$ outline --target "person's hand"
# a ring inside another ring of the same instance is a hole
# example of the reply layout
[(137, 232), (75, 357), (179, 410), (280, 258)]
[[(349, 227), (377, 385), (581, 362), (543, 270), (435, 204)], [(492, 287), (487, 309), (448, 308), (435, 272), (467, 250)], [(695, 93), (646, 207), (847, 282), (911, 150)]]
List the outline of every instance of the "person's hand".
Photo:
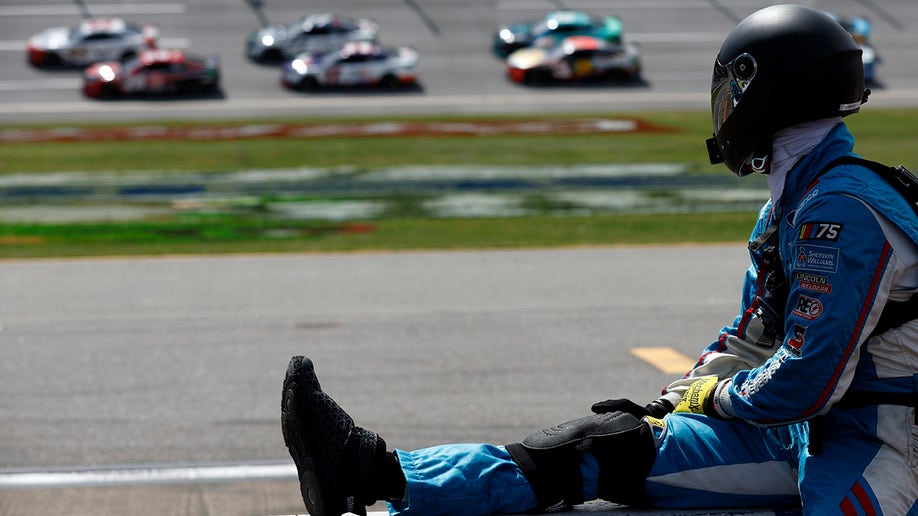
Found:
[(720, 382), (717, 377), (710, 376), (701, 378), (692, 383), (684, 394), (682, 398), (675, 408), (673, 412), (685, 412), (720, 417), (715, 408), (714, 401), (717, 387)]
[(661, 418), (673, 410), (672, 404), (664, 399), (657, 399), (645, 406), (639, 405), (630, 400), (621, 398), (623, 399), (610, 399), (592, 404), (591, 410), (597, 414), (613, 412), (626, 412), (638, 418), (649, 416), (657, 418)]

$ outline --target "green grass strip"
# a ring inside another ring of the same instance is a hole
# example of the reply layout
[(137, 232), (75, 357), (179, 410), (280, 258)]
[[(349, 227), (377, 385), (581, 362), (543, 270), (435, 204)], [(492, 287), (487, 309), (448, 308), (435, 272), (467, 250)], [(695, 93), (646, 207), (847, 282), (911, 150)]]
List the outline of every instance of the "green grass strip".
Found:
[(755, 213), (694, 213), (673, 215), (542, 216), (521, 218), (415, 219), (387, 219), (375, 221), (339, 223), (282, 221), (218, 216), (184, 220), (180, 219), (150, 222), (75, 224), (0, 224), (0, 258), (236, 253), (291, 252), (319, 252), (373, 250), (462, 249), (580, 246), (702, 242), (741, 242), (747, 237), (755, 218)]
[[(668, 215), (536, 216), (520, 218), (460, 219), (419, 218), (409, 212), (357, 223), (336, 223), (271, 219), (257, 213), (190, 217), (179, 214), (153, 221), (94, 224), (0, 224), (0, 258), (196, 253), (336, 251), (394, 249), (476, 248), (742, 241), (747, 237), (756, 213)], [(471, 165), (528, 166), (655, 162), (687, 164), (690, 174), (730, 174), (725, 168), (708, 164), (703, 142), (712, 132), (707, 112), (649, 112), (572, 115), (568, 118), (636, 118), (674, 130), (666, 133), (306, 138), (262, 138), (227, 141), (123, 141), (55, 143), (5, 143), (0, 146), (0, 175), (57, 172), (167, 173), (174, 171), (203, 173), (298, 167), (351, 167), (371, 174), (374, 169), (407, 165)], [(918, 124), (914, 124), (918, 109), (874, 109), (868, 104), (864, 112), (846, 119), (857, 140), (855, 151), (872, 159), (918, 169)], [(397, 121), (436, 121), (452, 122), (514, 119), (510, 117), (466, 117), (327, 120), (334, 124)], [(268, 119), (210, 122), (159, 122), (144, 125), (222, 126), (272, 123)], [(557, 119), (565, 116), (551, 115), (544, 119)], [(5, 125), (2, 130), (24, 126)]]

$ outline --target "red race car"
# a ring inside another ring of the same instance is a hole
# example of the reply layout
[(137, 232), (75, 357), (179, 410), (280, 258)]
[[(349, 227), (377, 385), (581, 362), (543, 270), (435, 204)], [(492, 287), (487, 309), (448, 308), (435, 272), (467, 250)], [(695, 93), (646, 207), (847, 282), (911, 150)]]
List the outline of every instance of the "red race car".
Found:
[(114, 62), (98, 63), (87, 68), (84, 73), (83, 91), (86, 96), (96, 98), (107, 98), (126, 95), (161, 94), (189, 94), (198, 95), (218, 92), (220, 88), (220, 77), (219, 62), (217, 56), (203, 57), (189, 54), (181, 50), (171, 49), (156, 49), (142, 52), (136, 57), (124, 63)]

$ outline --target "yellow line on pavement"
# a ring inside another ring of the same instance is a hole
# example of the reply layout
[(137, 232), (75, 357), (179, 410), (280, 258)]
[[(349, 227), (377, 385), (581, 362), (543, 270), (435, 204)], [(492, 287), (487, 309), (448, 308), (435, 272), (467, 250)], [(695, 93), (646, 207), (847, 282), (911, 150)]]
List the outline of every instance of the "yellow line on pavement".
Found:
[(641, 359), (665, 373), (676, 374), (684, 373), (691, 369), (697, 360), (668, 347), (643, 347), (631, 349), (631, 353)]

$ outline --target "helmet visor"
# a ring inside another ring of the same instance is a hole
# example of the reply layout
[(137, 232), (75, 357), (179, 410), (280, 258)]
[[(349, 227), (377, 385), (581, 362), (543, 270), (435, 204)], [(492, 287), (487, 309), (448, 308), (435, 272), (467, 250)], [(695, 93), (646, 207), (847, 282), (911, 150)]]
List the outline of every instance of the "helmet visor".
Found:
[(745, 92), (751, 84), (756, 74), (757, 64), (754, 58), (747, 53), (743, 53), (728, 63), (722, 65), (718, 59), (715, 60), (711, 91), (712, 97), (712, 111), (715, 133), (719, 132), (721, 127), (740, 102)]

